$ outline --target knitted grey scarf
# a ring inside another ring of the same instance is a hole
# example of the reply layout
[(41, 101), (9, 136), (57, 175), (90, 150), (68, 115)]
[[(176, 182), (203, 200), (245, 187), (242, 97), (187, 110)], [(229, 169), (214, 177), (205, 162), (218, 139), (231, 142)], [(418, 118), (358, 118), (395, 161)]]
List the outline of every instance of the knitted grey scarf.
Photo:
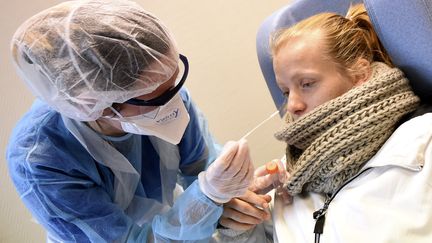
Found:
[(415, 110), (419, 103), (419, 99), (412, 91), (407, 80), (399, 69), (389, 67), (385, 64), (374, 62), (372, 66), (372, 76), (367, 82), (360, 86), (352, 89), (346, 93), (318, 107), (303, 117), (293, 122), (289, 122), (285, 128), (275, 134), (276, 138), (287, 142), (287, 168), (291, 175), (290, 179), (287, 185), (290, 194), (294, 195), (304, 191), (310, 191), (322, 193), (332, 193), (346, 181), (358, 173), (361, 168), (380, 148), (393, 132), (399, 120), (406, 114)]

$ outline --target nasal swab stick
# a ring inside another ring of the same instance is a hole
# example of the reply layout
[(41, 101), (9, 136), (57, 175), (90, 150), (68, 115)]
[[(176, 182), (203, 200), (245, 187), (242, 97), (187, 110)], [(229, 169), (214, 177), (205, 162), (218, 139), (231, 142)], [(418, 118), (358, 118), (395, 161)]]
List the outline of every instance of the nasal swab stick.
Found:
[(260, 123), (255, 127), (244, 135), (244, 136), (239, 140), (244, 139), (251, 134), (257, 129), (269, 120), (279, 113), (279, 111), (276, 111), (267, 118)]

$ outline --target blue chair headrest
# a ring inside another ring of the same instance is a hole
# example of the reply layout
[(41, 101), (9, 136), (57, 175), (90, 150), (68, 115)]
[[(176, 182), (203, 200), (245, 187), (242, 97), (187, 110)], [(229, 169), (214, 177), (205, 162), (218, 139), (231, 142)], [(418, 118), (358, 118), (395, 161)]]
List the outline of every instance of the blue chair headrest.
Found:
[[(395, 64), (397, 66), (403, 70), (409, 79), (416, 93), (421, 97), (423, 102), (432, 102), (432, 65), (428, 65), (429, 59), (432, 59), (432, 44), (428, 44), (432, 41), (432, 4), (430, 1), (418, 0), (364, 0), (365, 5), (379, 37)], [(337, 0), (327, 1), (305, 0), (299, 0), (275, 12), (264, 21), (258, 30), (256, 43), (258, 59), (262, 72), (275, 104), (279, 110), (285, 101), (283, 94), (277, 86), (273, 69), (271, 51), (269, 48), (269, 40), (272, 33), (280, 29), (288, 27), (304, 19), (316, 14), (323, 12), (334, 12), (345, 15), (350, 5), (361, 2), (361, 0)]]
[(391, 57), (394, 64), (402, 70), (410, 81), (415, 93), (421, 97), (423, 103), (432, 103), (432, 5), (432, 1), (428, 0), (364, 0), (365, 5), (374, 27), (383, 45), (386, 49)]

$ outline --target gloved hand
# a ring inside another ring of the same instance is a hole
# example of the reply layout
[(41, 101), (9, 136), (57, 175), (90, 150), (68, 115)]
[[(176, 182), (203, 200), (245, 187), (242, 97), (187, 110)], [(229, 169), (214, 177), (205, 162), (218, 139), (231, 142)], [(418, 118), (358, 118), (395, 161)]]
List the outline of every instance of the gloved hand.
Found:
[(207, 170), (200, 173), (198, 177), (200, 189), (204, 194), (215, 202), (220, 203), (226, 203), (232, 198), (244, 195), (252, 182), (254, 169), (250, 156), (249, 149), (246, 140), (243, 139), (237, 142), (231, 141), (226, 143), (220, 156), (211, 164)]

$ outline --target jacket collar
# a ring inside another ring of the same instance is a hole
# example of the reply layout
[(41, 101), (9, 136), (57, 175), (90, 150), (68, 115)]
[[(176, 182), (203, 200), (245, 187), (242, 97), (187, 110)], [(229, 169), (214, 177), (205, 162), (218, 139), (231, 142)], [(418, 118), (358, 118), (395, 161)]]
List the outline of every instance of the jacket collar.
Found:
[(416, 117), (400, 125), (381, 148), (369, 161), (363, 168), (362, 170), (371, 167), (395, 166), (405, 168), (410, 170), (419, 171), (421, 170), (425, 162), (426, 148), (432, 144), (432, 113), (428, 113)]

